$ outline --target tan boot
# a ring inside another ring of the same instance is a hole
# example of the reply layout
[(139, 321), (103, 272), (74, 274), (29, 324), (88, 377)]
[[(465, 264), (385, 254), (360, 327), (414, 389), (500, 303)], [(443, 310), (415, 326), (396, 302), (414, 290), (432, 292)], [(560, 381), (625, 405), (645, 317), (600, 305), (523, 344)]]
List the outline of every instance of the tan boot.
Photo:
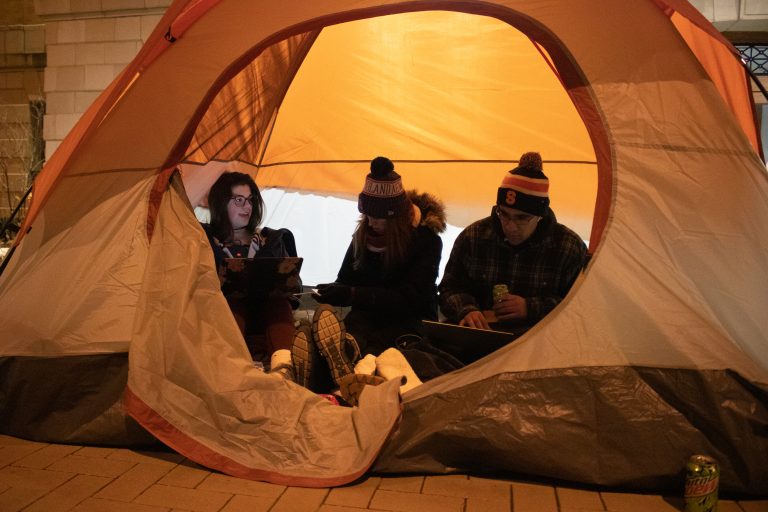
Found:
[(318, 356), (316, 347), (312, 339), (311, 328), (308, 322), (302, 320), (296, 328), (294, 335), (291, 351), (292, 360), (295, 378), (295, 382), (301, 386), (310, 389), (312, 388), (312, 376)]
[(351, 405), (355, 406), (359, 404), (360, 397), (365, 387), (378, 385), (386, 381), (384, 378), (379, 376), (370, 374), (353, 373), (342, 377), (339, 384), (341, 396)]
[(334, 381), (338, 386), (343, 377), (354, 372), (354, 364), (361, 353), (354, 338), (346, 333), (344, 324), (338, 316), (334, 308), (325, 304), (320, 304), (314, 314), (311, 331), (313, 339), (321, 355), (326, 359)]

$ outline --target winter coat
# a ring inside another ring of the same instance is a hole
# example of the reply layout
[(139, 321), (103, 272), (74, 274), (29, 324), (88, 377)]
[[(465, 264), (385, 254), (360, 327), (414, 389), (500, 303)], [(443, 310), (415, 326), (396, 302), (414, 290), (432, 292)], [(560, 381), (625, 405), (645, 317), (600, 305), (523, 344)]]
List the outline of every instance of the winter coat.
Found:
[(384, 266), (382, 254), (367, 250), (363, 265), (359, 268), (354, 268), (354, 249), (352, 243), (348, 248), (336, 281), (355, 288), (351, 301), (351, 310), (345, 320), (347, 331), (355, 336), (364, 353), (379, 353), (386, 348), (394, 345), (396, 338), (402, 334), (419, 332), (422, 319), (437, 320), (437, 291), (436, 282), (442, 250), (442, 241), (439, 235), (446, 227), (445, 209), (441, 201), (432, 195), (408, 191), (407, 196), (421, 212), (421, 221), (414, 229), (405, 261), (388, 270)]

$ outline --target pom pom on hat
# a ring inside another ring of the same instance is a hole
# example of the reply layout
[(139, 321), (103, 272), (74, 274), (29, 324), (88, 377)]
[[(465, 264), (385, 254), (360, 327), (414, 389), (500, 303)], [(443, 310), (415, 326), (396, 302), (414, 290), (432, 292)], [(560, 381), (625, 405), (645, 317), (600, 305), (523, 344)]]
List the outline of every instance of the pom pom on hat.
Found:
[(527, 152), (522, 155), (519, 160), (519, 168), (536, 169), (542, 172), (543, 166), (542, 159), (541, 155), (537, 152)]
[[(389, 173), (394, 171), (394, 165), (391, 160), (387, 158), (382, 156), (378, 156), (371, 161), (370, 166), (371, 176), (375, 179), (387, 179), (387, 176)], [(399, 177), (398, 173), (393, 173), (398, 179)]]
[(400, 175), (394, 171), (394, 164), (387, 157), (379, 156), (370, 161), (370, 172), (366, 177), (364, 188), (358, 198), (358, 210), (369, 217), (378, 218), (386, 218), (411, 214), (410, 202), (406, 196)]
[(520, 157), (518, 167), (511, 170), (505, 175), (498, 190), (496, 204), (516, 209), (537, 216), (544, 216), (549, 206), (549, 198), (548, 194), (549, 182), (547, 177), (543, 172), (543, 165), (541, 155), (536, 152), (527, 152)]

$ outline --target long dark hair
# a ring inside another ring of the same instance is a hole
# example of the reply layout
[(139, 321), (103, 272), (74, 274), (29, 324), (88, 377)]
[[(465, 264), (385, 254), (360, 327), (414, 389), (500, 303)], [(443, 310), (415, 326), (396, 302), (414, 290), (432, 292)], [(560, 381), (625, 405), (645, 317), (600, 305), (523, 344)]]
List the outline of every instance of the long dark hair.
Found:
[[(387, 272), (397, 265), (405, 262), (408, 256), (410, 243), (414, 230), (411, 215), (402, 215), (386, 219), (385, 238), (386, 249), (383, 254), (384, 266)], [(360, 269), (365, 262), (368, 231), (368, 218), (364, 213), (359, 220), (353, 236), (353, 243), (354, 269)]]
[(232, 188), (239, 185), (247, 185), (250, 189), (253, 201), (252, 213), (246, 228), (250, 235), (254, 234), (261, 221), (264, 210), (264, 202), (257, 186), (253, 179), (249, 175), (239, 172), (224, 172), (212, 186), (208, 195), (208, 202), (210, 213), (210, 225), (214, 236), (223, 243), (233, 237), (233, 229), (229, 218), (227, 206), (232, 196)]

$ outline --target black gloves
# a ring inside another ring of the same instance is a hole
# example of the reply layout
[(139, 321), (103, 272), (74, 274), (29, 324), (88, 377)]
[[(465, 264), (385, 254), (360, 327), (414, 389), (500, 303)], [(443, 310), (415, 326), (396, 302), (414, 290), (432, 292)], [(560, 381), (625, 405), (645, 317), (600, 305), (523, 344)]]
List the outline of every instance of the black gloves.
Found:
[(312, 296), (317, 302), (329, 304), (335, 306), (347, 306), (351, 304), (352, 294), (352, 287), (339, 283), (330, 283), (328, 284), (319, 284), (317, 288), (318, 292)]

